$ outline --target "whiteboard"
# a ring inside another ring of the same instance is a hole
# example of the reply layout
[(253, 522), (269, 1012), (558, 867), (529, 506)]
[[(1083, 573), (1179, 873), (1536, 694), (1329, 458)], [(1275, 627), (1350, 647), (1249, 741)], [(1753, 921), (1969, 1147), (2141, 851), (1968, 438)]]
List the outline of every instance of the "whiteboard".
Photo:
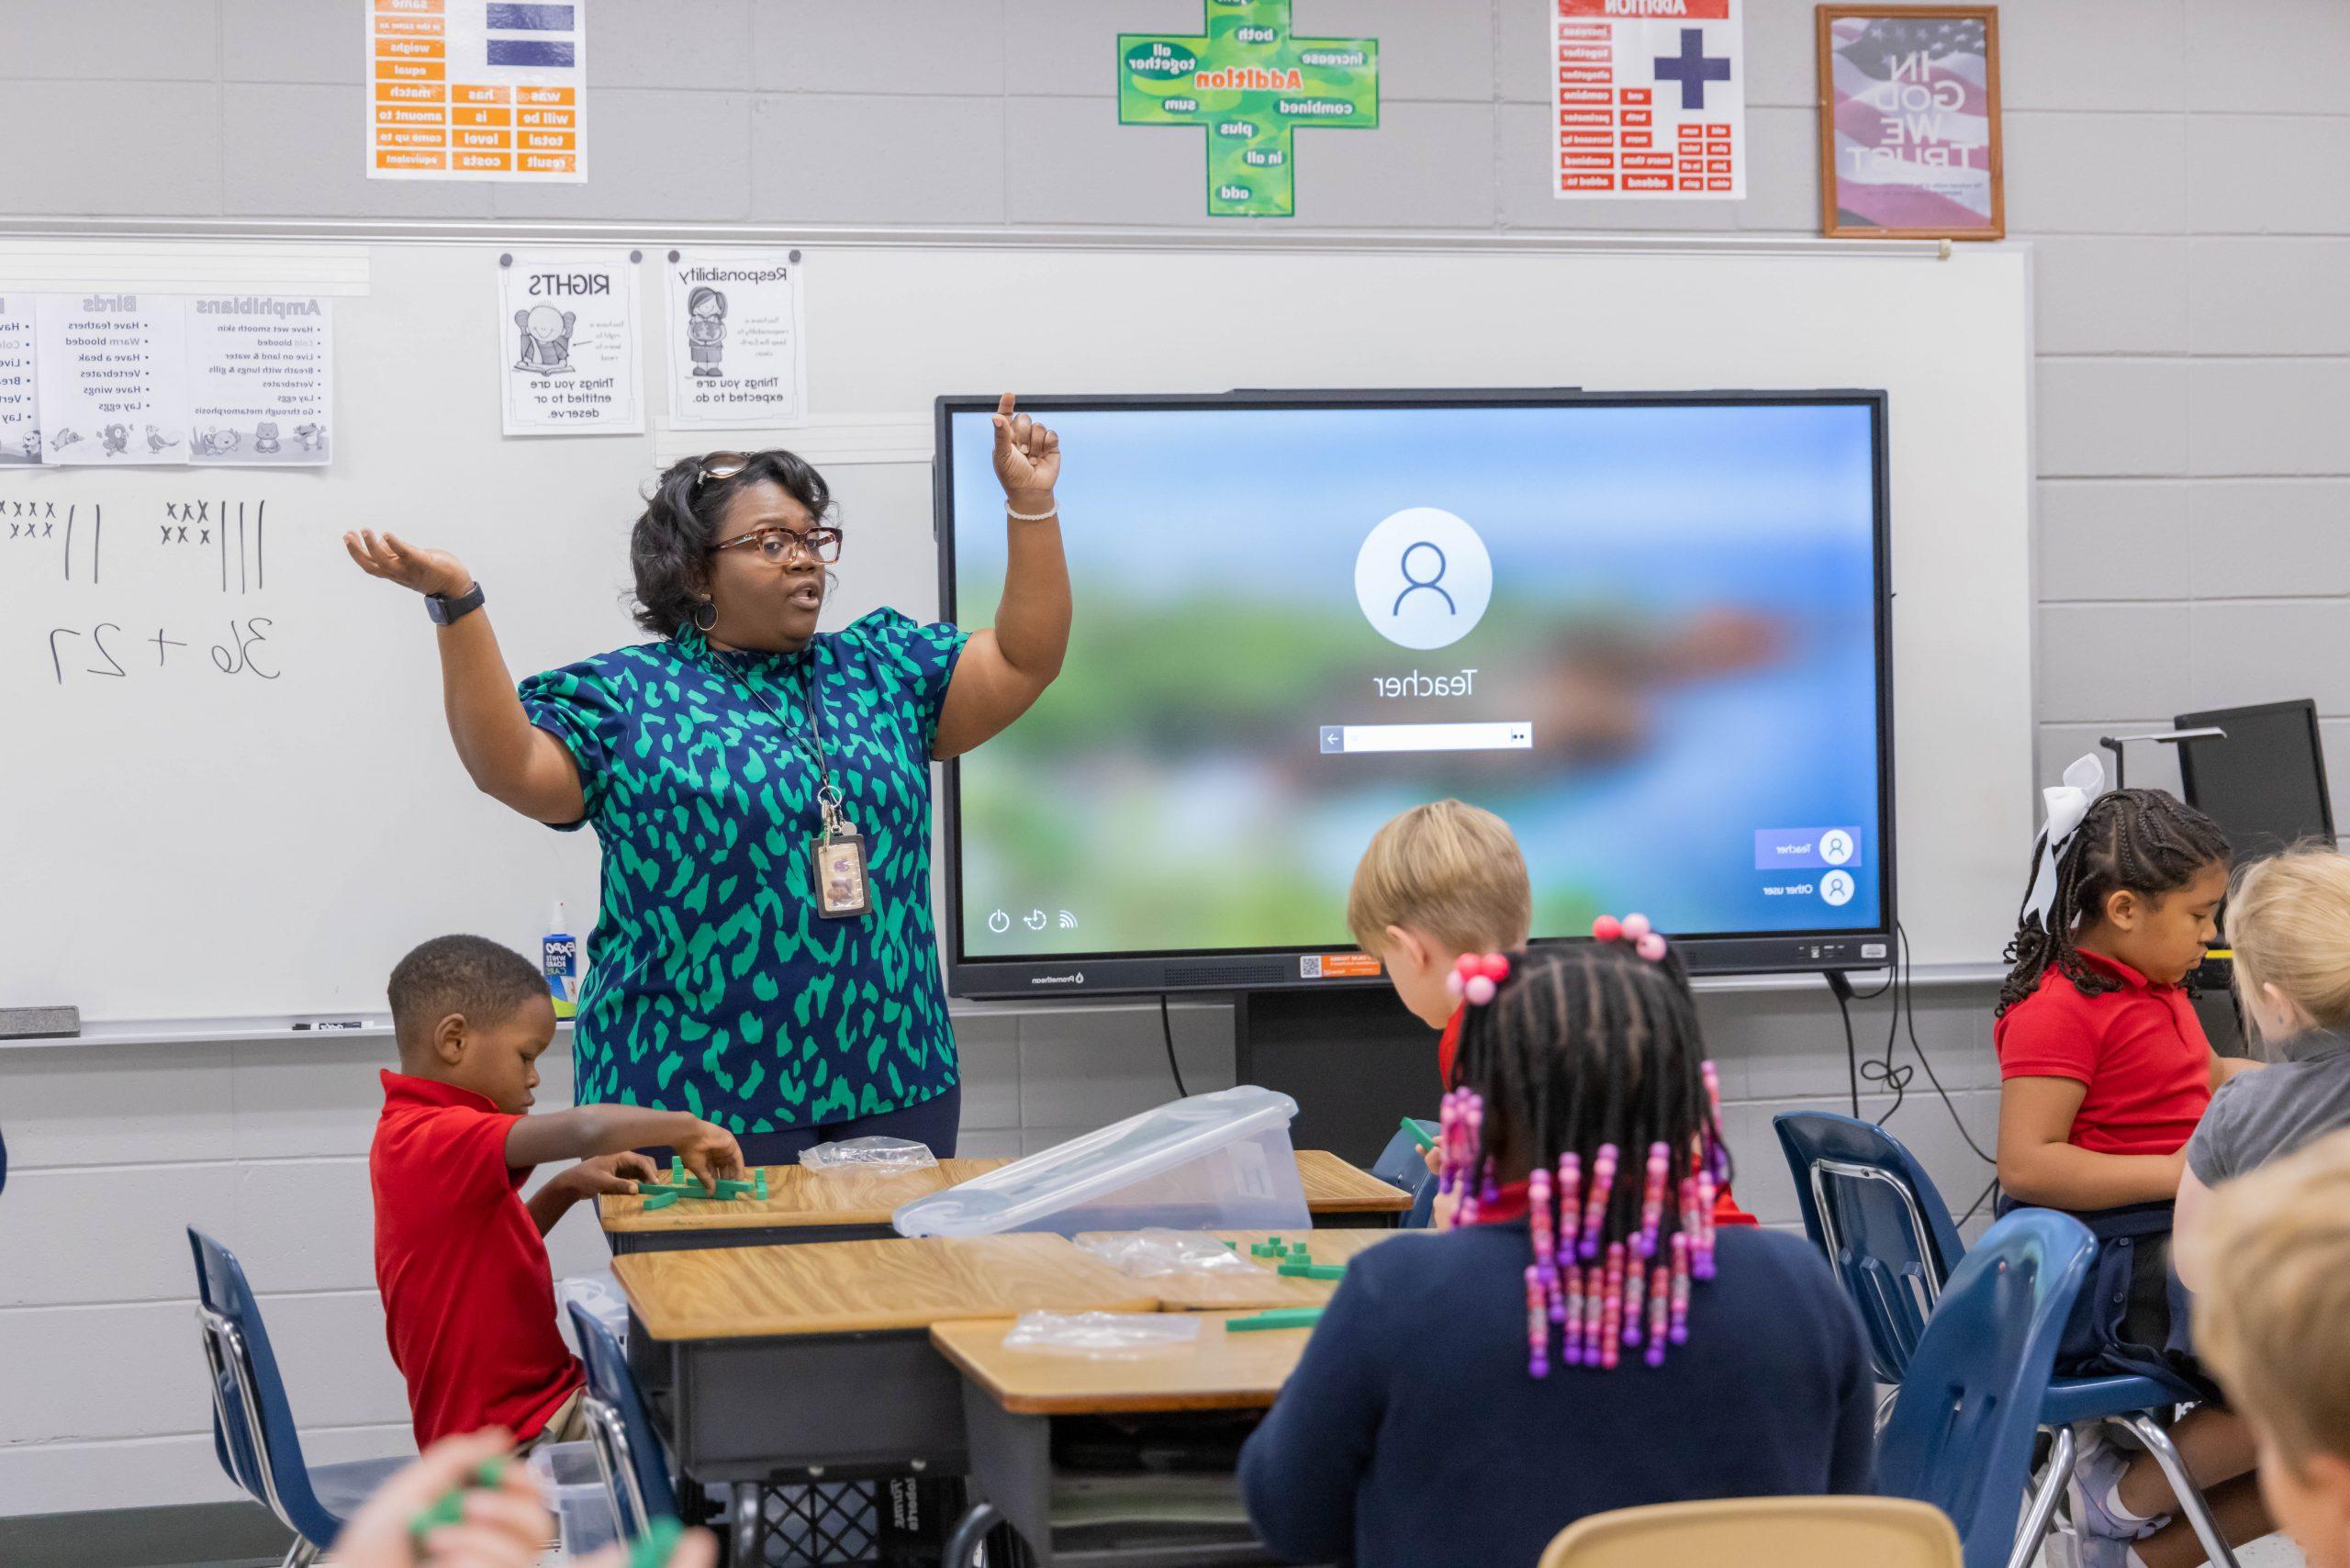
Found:
[[(1889, 391), (1900, 905), (1920, 964), (1983, 961), (2007, 938), (2031, 803), (2028, 252), (1673, 254), (1505, 250), (845, 243), (806, 249), (809, 425), (771, 434), (667, 432), (660, 420), (666, 362), (656, 333), (643, 355), (653, 427), (645, 435), (507, 439), (498, 433), (497, 244), (388, 238), (364, 246), (365, 291), (335, 301), (339, 449), (329, 471), (0, 469), (0, 1005), (77, 1004), (92, 1021), (380, 1014), (389, 965), (424, 936), (465, 929), (532, 951), (556, 897), (582, 930), (595, 909), (596, 844), (529, 823), (472, 790), (446, 738), (432, 634), (415, 596), (361, 576), (341, 552), (341, 531), (368, 526), (455, 550), (477, 575), (516, 677), (640, 638), (624, 611), (628, 532), (659, 459), (705, 445), (797, 444), (827, 469), (850, 537), (829, 627), (886, 602), (921, 618), (936, 610), (928, 465), (930, 400), (939, 393), (1208, 391), (1237, 386), (1582, 386), (1602, 389), (1884, 387)], [(193, 269), (216, 278), (270, 243), (112, 245), (153, 277)], [(72, 274), (80, 253), (63, 240), (0, 246), (0, 266)], [(3, 536), (17, 510), (54, 507), (74, 534)], [(659, 252), (645, 246), (645, 298), (657, 301)], [(210, 541), (176, 536), (191, 508)]]

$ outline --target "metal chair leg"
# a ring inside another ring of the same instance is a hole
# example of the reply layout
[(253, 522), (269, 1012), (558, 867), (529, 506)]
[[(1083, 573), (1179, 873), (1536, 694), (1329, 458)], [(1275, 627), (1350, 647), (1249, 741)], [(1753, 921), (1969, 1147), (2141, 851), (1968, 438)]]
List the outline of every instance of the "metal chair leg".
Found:
[(2008, 1568), (2029, 1568), (2043, 1543), (2057, 1502), (2072, 1476), (2076, 1459), (2076, 1444), (2070, 1427), (2053, 1428), (2052, 1448), (2040, 1482), (2031, 1495), (2025, 1514), (2008, 1560)]
[(298, 1534), (290, 1546), (287, 1553), (282, 1562), (281, 1568), (311, 1568), (320, 1555), (320, 1549)]
[(2165, 1475), (2212, 1568), (2239, 1568), (2235, 1556), (2210, 1513), (2209, 1504), (2165, 1431), (2145, 1413), (2135, 1413), (2119, 1418), (2145, 1446)]
[(1898, 1384), (1886, 1389), (1877, 1402), (1874, 1416), (1874, 1432), (1880, 1437), (1891, 1416), (1900, 1392)]
[(1002, 1518), (991, 1504), (982, 1501), (972, 1504), (962, 1516), (949, 1538), (941, 1556), (942, 1568), (977, 1568), (980, 1560), (979, 1554), (989, 1532)]
[(733, 1568), (757, 1568), (760, 1562), (760, 1528), (763, 1521), (763, 1488), (748, 1482), (734, 1484), (731, 1504), (731, 1562)]

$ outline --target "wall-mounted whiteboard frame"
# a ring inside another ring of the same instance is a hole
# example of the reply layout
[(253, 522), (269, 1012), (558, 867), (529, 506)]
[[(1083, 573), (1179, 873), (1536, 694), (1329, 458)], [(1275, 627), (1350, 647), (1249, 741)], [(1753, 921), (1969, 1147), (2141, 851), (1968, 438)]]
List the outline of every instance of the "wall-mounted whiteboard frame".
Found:
[[(1086, 232), (1024, 234), (585, 225), (186, 224), (21, 219), (0, 225), (0, 262), (98, 243), (183, 266), (216, 247), (364, 245), (364, 294), (338, 303), (340, 401), (352, 444), (326, 476), (254, 476), (284, 488), (286, 535), (316, 546), (281, 569), (303, 596), (319, 665), (366, 678), (365, 724), (312, 700), (191, 728), (184, 788), (243, 777), (281, 782), (252, 827), (301, 845), (308, 883), (268, 869), (221, 882), (91, 834), (0, 838), (0, 857), (44, 896), (0, 902), (0, 1002), (76, 1002), (92, 1021), (220, 1018), (282, 1022), (296, 1013), (380, 1010), (381, 975), (408, 941), (442, 928), (476, 928), (527, 948), (556, 892), (578, 913), (593, 907), (593, 846), (549, 834), (472, 793), (446, 747), (429, 636), (415, 608), (336, 562), (342, 526), (398, 526), (452, 542), (486, 583), (518, 675), (635, 638), (618, 607), (636, 487), (690, 438), (655, 420), (650, 434), (545, 444), (496, 435), (495, 385), (469, 375), (494, 305), (483, 270), (512, 244), (641, 246), (650, 269), (672, 245), (770, 243), (806, 251), (811, 420), (773, 436), (826, 454), (857, 543), (840, 610), (887, 601), (921, 615), (934, 604), (926, 452), (920, 436), (935, 393), (992, 386), (1187, 391), (1260, 385), (1886, 387), (1891, 395), (1898, 815), (1908, 925), (1920, 966), (1983, 964), (2009, 934), (2016, 851), (2031, 833), (2030, 289), (2027, 249), (1762, 238), (1304, 234), (1269, 238)], [(66, 812), (104, 810), (91, 754), (58, 733), (0, 774), (0, 823), (27, 800)], [(385, 805), (440, 834), (431, 865), (320, 831), (324, 812)], [(224, 908), (273, 911), (233, 952), (203, 950), (206, 919)], [(167, 477), (106, 475), (134, 510), (173, 488)], [(126, 911), (176, 933), (179, 945), (120, 941)], [(314, 759), (367, 745), (368, 767), (317, 769)], [(648, 345), (647, 382), (661, 384), (659, 343)]]

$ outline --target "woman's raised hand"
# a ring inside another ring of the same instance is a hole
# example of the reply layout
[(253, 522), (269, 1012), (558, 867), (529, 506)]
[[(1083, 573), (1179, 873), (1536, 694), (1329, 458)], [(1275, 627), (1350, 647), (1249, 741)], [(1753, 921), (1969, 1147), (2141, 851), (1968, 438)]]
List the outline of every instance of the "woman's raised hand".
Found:
[(1049, 494), (1057, 483), (1061, 465), (1058, 433), (1024, 415), (1016, 414), (1014, 394), (1003, 393), (992, 420), (995, 435), (993, 468), (1008, 497), (1025, 496), (1033, 499)]
[(473, 584), (473, 577), (457, 558), (446, 552), (410, 545), (387, 533), (379, 536), (372, 531), (347, 532), (342, 538), (352, 557), (366, 574), (399, 584), (420, 593), (455, 596), (464, 593)]

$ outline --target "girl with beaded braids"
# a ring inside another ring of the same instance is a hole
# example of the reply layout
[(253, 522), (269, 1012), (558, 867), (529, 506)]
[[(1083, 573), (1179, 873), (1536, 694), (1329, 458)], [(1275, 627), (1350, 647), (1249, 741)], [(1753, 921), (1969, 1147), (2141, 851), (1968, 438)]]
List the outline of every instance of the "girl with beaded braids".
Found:
[(1445, 1180), (1461, 1197), (1453, 1229), (1387, 1241), (1354, 1259), (1275, 1406), (1244, 1448), (1239, 1473), (1253, 1524), (1267, 1545), (1290, 1561), (1350, 1561), (1359, 1565), (1534, 1562), (1553, 1534), (1586, 1513), (1707, 1497), (1867, 1491), (1871, 1477), (1874, 1389), (1858, 1324), (1821, 1257), (1796, 1235), (1711, 1224), (1713, 1191), (1729, 1171), (1693, 998), (1670, 943), (1632, 916), (1598, 922), (1594, 943), (1463, 958), (1454, 976), (1464, 1020), (1444, 1123)]

